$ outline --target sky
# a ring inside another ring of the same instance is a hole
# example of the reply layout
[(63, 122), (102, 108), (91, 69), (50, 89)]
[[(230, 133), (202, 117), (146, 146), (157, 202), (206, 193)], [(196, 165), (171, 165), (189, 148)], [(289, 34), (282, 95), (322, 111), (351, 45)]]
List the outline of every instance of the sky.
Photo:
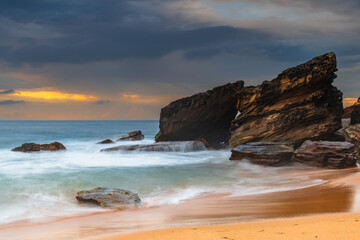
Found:
[(159, 119), (160, 110), (171, 101), (238, 80), (244, 80), (246, 86), (259, 84), (265, 80), (271, 80), (285, 69), (302, 63), (324, 53), (334, 51), (337, 55), (339, 72), (334, 84), (344, 93), (344, 104), (348, 105), (355, 101), (360, 95), (360, 0), (354, 0), (162, 0), (12, 0), (0, 2), (0, 120), (76, 120)]

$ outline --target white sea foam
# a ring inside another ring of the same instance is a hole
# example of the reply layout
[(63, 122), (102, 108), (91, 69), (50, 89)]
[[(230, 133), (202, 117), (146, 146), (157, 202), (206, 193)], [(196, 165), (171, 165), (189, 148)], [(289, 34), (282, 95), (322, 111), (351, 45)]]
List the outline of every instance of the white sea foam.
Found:
[[(195, 197), (211, 193), (229, 193), (235, 196), (295, 189), (320, 184), (323, 180), (313, 180), (302, 177), (287, 176), (283, 168), (272, 168), (254, 165), (243, 161), (228, 161), (230, 154), (229, 150), (212, 151), (182, 152), (100, 152), (101, 148), (123, 145), (130, 145), (140, 143), (131, 141), (102, 145), (95, 143), (102, 139), (90, 139), (84, 140), (64, 139), (63, 143), (67, 147), (67, 151), (30, 153), (13, 152), (8, 149), (0, 149), (0, 210), (1, 208), (0, 223), (6, 223), (17, 220), (50, 216), (58, 216), (91, 211), (103, 211), (103, 209), (79, 205), (74, 197), (77, 191), (100, 186), (124, 188), (138, 193), (146, 206), (169, 204), (176, 204)], [(143, 140), (140, 144), (153, 144), (154, 140)]]

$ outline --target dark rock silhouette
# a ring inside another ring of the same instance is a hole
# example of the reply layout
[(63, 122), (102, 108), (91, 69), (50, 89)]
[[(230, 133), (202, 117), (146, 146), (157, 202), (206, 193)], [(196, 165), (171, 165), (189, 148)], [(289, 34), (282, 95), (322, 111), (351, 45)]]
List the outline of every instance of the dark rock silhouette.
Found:
[(359, 124), (360, 122), (360, 106), (356, 108), (352, 111), (351, 116), (350, 125), (352, 125)]
[(229, 130), (231, 121), (235, 118), (237, 111), (236, 105), (237, 101), (237, 97), (236, 93), (243, 87), (244, 83), (242, 80), (234, 83), (214, 88), (214, 89), (172, 102), (161, 110), (160, 119), (160, 130), (155, 139), (157, 142), (162, 141), (189, 141), (202, 138), (206, 140), (211, 145), (223, 142), (227, 142), (230, 136), (230, 132)]
[(45, 151), (51, 151), (66, 150), (65, 146), (62, 144), (58, 142), (52, 142), (54, 143), (46, 144), (27, 143), (22, 144), (20, 147), (13, 148), (12, 151), (26, 152)]
[(77, 193), (76, 199), (81, 202), (93, 203), (100, 206), (105, 207), (111, 208), (120, 207), (128, 205), (136, 205), (142, 202), (137, 194), (127, 190), (119, 189), (115, 188), (115, 189), (100, 187), (90, 190), (81, 191)]
[(243, 145), (237, 147), (232, 149), (232, 154), (229, 160), (248, 160), (251, 162), (258, 164), (272, 166), (277, 166), (289, 164), (291, 160), (294, 153), (294, 149), (292, 146), (284, 144), (267, 142), (254, 142)]
[(357, 159), (355, 145), (347, 142), (340, 142), (318, 141), (305, 141), (295, 152), (295, 161), (308, 165), (318, 167), (323, 167), (339, 169), (344, 168), (352, 167), (356, 166)]

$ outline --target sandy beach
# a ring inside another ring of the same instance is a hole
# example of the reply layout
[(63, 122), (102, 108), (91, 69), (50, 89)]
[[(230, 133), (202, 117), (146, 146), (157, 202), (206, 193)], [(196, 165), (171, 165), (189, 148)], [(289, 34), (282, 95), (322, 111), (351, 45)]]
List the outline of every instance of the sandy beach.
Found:
[[(349, 235), (355, 232), (349, 228), (345, 228), (335, 223), (352, 222), (357, 226), (356, 218), (360, 209), (358, 198), (359, 173), (357, 168), (343, 170), (314, 170), (306, 172), (309, 178), (322, 178), (328, 182), (311, 187), (288, 191), (233, 197), (221, 194), (204, 196), (175, 205), (167, 205), (159, 207), (154, 207), (116, 211), (111, 211), (60, 218), (52, 218), (37, 222), (25, 221), (0, 226), (0, 239), (25, 239), (29, 240), (38, 239), (102, 239), (108, 237), (112, 239), (190, 239), (202, 239), (239, 239), (239, 236), (247, 236), (254, 240), (264, 236), (268, 239), (287, 239), (284, 234), (277, 234), (280, 232), (289, 233), (296, 224), (302, 224), (294, 234), (301, 234), (305, 232), (310, 236), (313, 229), (318, 229), (310, 223), (324, 224), (334, 231), (344, 232)], [(260, 231), (264, 230), (271, 235), (265, 235)], [(322, 215), (314, 218), (305, 216)], [(325, 233), (327, 228), (323, 227), (321, 231)], [(286, 221), (282, 219), (297, 217)], [(291, 174), (304, 174), (304, 172), (299, 172)], [(309, 231), (301, 230), (310, 227)], [(330, 227), (334, 225), (339, 228)], [(332, 216), (327, 214), (337, 214)]]
[(308, 240), (313, 239), (334, 240), (345, 239), (352, 240), (359, 239), (360, 233), (360, 214), (335, 214), (331, 215), (306, 217), (299, 217), (288, 219), (281, 219), (237, 224), (210, 226), (199, 226), (175, 228), (142, 232), (101, 239), (104, 240), (140, 240), (144, 239), (155, 240), (182, 240), (186, 239), (209, 240), (218, 240), (222, 239), (233, 240), (247, 239), (260, 240), (288, 240), (297, 239)]

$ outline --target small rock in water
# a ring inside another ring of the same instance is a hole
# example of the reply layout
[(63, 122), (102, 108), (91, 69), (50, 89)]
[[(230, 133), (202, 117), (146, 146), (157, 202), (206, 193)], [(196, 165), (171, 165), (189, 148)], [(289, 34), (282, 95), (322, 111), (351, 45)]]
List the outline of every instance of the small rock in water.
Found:
[(295, 152), (295, 161), (308, 165), (318, 167), (322, 167), (339, 169), (343, 168), (352, 167), (356, 166), (357, 159), (355, 145), (351, 143), (345, 142), (316, 141), (312, 141), (308, 140), (301, 145)]
[(119, 146), (111, 148), (103, 149), (100, 151), (107, 151), (105, 152), (116, 151), (143, 151), (164, 152), (189, 152), (206, 150), (207, 149), (203, 143), (199, 141), (177, 141), (175, 142), (164, 142), (152, 144), (144, 145), (137, 145)]
[(136, 141), (143, 140), (144, 138), (144, 136), (140, 130), (136, 131), (130, 132), (120, 137), (117, 141)]
[(114, 188), (114, 189), (102, 187), (98, 187), (90, 190), (85, 190), (77, 193), (76, 199), (81, 202), (93, 203), (100, 206), (105, 207), (113, 208), (120, 207), (126, 205), (137, 205), (142, 202), (137, 194), (127, 190), (120, 189)]
[(242, 160), (246, 159), (254, 163), (263, 165), (274, 166), (285, 165), (290, 163), (292, 157), (294, 152), (294, 148), (292, 146), (284, 144), (271, 142), (253, 142), (243, 145), (241, 145), (233, 149), (232, 150), (232, 154), (229, 160)]
[(66, 150), (65, 146), (62, 144), (58, 142), (52, 142), (54, 143), (46, 144), (27, 143), (25, 143), (18, 147), (12, 149), (12, 151), (26, 152), (43, 151), (51, 151)]
[(115, 142), (110, 139), (106, 139), (106, 140), (101, 141), (96, 144), (108, 144), (113, 143)]

